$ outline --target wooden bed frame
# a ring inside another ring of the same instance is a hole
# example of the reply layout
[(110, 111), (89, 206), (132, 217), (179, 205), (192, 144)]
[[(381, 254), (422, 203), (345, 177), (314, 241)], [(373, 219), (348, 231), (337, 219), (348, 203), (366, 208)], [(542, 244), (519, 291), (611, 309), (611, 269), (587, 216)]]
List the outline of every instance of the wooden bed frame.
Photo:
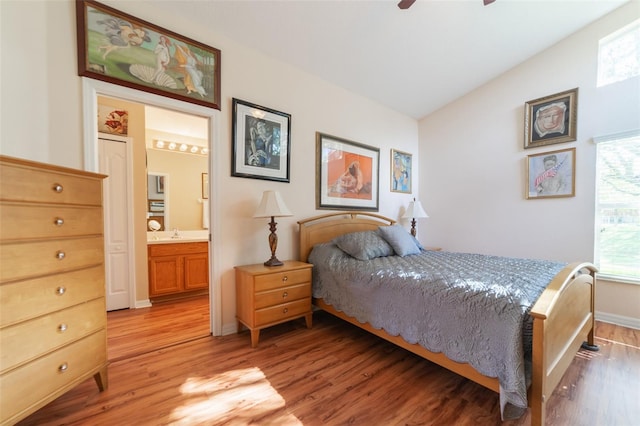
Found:
[[(595, 349), (594, 332), (595, 266), (586, 262), (570, 263), (553, 278), (549, 285), (536, 302), (531, 311), (533, 321), (532, 384), (528, 391), (528, 400), (531, 411), (531, 426), (544, 425), (546, 414), (546, 403), (583, 342)], [(374, 230), (383, 225), (393, 225), (395, 221), (377, 214), (362, 212), (344, 212), (316, 216), (299, 222), (300, 260), (306, 261), (311, 250), (315, 244), (331, 241), (335, 237), (346, 233), (369, 230)], [(447, 358), (444, 354), (431, 352), (419, 345), (406, 342), (399, 336), (393, 336), (380, 329), (376, 329), (367, 323), (363, 324), (320, 299), (313, 299), (316, 306), (334, 315), (477, 383), (499, 393), (499, 384), (497, 379), (483, 375), (468, 364), (458, 363)]]

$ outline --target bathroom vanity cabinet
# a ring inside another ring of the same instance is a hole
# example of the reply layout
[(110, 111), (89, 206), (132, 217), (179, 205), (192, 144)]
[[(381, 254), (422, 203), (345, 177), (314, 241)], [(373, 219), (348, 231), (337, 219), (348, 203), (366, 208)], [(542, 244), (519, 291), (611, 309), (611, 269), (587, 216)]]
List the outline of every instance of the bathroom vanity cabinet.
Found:
[(208, 258), (208, 242), (184, 242), (153, 244), (148, 244), (149, 284), (149, 295), (151, 299), (163, 296), (182, 295), (191, 292), (197, 292), (202, 293), (207, 291), (209, 287)]

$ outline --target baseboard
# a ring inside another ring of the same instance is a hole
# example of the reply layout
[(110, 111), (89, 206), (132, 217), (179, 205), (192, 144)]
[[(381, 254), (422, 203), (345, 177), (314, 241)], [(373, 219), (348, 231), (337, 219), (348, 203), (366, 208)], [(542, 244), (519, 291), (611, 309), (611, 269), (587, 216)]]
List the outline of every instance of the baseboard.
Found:
[(602, 312), (596, 311), (595, 314), (595, 319), (599, 321), (605, 322), (630, 328), (639, 329), (640, 331), (640, 319), (638, 318), (629, 317)]
[(149, 299), (144, 299), (146, 300), (139, 300), (135, 302), (135, 304), (134, 308), (138, 309), (139, 308), (147, 308), (152, 306), (152, 305)]

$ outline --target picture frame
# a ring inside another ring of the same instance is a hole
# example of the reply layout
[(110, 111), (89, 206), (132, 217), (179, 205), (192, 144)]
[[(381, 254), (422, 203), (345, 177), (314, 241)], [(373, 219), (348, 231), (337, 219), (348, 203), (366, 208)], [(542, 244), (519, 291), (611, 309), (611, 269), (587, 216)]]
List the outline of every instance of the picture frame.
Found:
[(165, 176), (156, 176), (156, 192), (159, 193), (164, 193), (165, 180)]
[(318, 209), (358, 210), (379, 211), (379, 148), (374, 147), (319, 132), (316, 132), (316, 205)]
[(566, 149), (546, 152), (529, 155), (527, 158), (527, 182), (526, 199), (552, 198), (571, 197), (575, 196), (575, 180), (576, 148)]
[(276, 181), (290, 183), (291, 122), (291, 115), (283, 112), (238, 99), (232, 98), (232, 159), (231, 176)]
[(78, 67), (78, 75), (103, 81), (220, 110), (220, 86), (221, 54), (220, 50), (181, 35), (92, 0), (77, 0), (76, 5)]
[(201, 183), (202, 199), (208, 199), (209, 189), (209, 182), (208, 173), (202, 173), (201, 176)]
[(413, 174), (412, 167), (412, 154), (392, 149), (391, 150), (391, 157), (390, 155), (391, 163), (390, 168), (391, 172), (390, 181), (390, 188), (392, 192), (406, 193), (408, 194), (412, 193), (412, 178)]
[(536, 99), (525, 103), (524, 147), (525, 149), (554, 144), (575, 141), (577, 138), (577, 109), (578, 87), (570, 90)]

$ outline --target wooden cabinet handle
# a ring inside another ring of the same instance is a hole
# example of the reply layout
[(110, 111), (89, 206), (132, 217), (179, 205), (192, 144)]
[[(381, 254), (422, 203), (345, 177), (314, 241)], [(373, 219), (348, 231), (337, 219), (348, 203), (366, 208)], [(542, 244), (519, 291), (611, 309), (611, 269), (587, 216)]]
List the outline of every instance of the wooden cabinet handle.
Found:
[(66, 256), (65, 252), (63, 251), (58, 251), (56, 254), (56, 258), (60, 260), (63, 260)]
[(68, 327), (65, 323), (61, 323), (58, 327), (58, 329), (60, 332), (64, 332), (66, 331)]
[(288, 277), (286, 276), (285, 275), (282, 279), (283, 283), (284, 282), (288, 281)]
[(55, 219), (54, 224), (57, 226), (62, 226), (64, 223), (64, 219), (59, 217)]
[(283, 313), (286, 313), (284, 314), (288, 313), (288, 308), (284, 308), (283, 311)]
[(288, 292), (285, 291), (282, 296), (284, 298), (288, 297)]
[(61, 193), (63, 190), (63, 186), (57, 183), (56, 182), (53, 186), (53, 190), (57, 193)]
[(68, 368), (68, 364), (65, 362), (58, 367), (58, 371), (62, 373), (64, 373)]
[(61, 295), (65, 294), (66, 290), (66, 288), (62, 286), (58, 287), (57, 286), (56, 293), (57, 295)]

